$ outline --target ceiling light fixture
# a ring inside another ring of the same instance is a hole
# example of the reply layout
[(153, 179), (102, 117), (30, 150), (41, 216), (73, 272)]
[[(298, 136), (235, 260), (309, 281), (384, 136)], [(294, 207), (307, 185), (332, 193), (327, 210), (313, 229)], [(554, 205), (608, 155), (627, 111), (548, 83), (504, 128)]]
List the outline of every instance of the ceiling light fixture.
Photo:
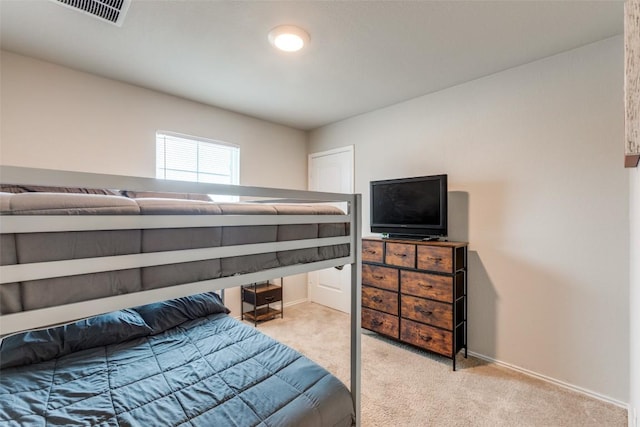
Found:
[(279, 26), (271, 30), (268, 35), (269, 42), (275, 47), (286, 52), (294, 52), (299, 50), (309, 43), (310, 38), (308, 33), (301, 28), (290, 25), (282, 25), (284, 26)]

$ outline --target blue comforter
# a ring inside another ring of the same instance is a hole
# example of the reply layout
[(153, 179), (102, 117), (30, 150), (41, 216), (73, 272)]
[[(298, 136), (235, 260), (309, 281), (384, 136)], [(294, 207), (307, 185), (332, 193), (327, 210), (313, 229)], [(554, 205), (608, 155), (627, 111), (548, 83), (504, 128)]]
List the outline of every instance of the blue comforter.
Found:
[(347, 426), (352, 425), (353, 403), (346, 387), (324, 369), (295, 351), (228, 316), (225, 309), (213, 293), (195, 296), (112, 313), (61, 327), (15, 335), (4, 339), (0, 351), (0, 426), (84, 425), (111, 426)]

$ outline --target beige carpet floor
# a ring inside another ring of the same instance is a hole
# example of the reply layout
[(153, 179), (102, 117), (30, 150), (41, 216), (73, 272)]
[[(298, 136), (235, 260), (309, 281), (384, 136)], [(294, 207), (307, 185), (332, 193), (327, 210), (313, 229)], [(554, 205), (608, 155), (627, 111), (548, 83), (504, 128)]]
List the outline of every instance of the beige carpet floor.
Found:
[[(627, 427), (627, 410), (564, 388), (473, 357), (463, 359), (462, 352), (458, 356), (458, 371), (451, 371), (451, 361), (380, 337), (363, 330), (362, 339), (362, 427), (474, 426), (616, 426)], [(350, 349), (349, 339), (350, 319), (347, 315), (310, 302), (285, 308), (284, 319), (275, 319), (258, 325), (259, 330), (294, 348), (326, 368), (348, 385)]]

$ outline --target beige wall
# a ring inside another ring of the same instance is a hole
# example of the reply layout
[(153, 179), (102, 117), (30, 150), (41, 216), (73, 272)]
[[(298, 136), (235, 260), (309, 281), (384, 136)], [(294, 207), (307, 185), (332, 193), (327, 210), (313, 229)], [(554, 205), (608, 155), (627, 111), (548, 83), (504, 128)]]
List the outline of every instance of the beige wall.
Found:
[(640, 261), (640, 217), (640, 168), (629, 169), (630, 177), (630, 251), (629, 255), (630, 265), (630, 302), (629, 306), (630, 312), (630, 395), (629, 427), (635, 427), (640, 426), (640, 308)]
[[(640, 211), (640, 167), (630, 169), (630, 257), (630, 386), (630, 394), (629, 427), (635, 427), (640, 426), (640, 264)], [(640, 52), (640, 43), (639, 39), (640, 27), (638, 20), (640, 16), (640, 2), (636, 0), (626, 0), (625, 5), (625, 75), (626, 81), (625, 92), (627, 105), (626, 116), (626, 150), (627, 154), (640, 153), (640, 117), (638, 109), (640, 105), (640, 88), (639, 84), (640, 72), (640, 62), (637, 57)]]
[(629, 208), (629, 179), (622, 165), (621, 142), (624, 136), (623, 81), (623, 40), (620, 36), (317, 129), (310, 136), (310, 153), (355, 144), (356, 191), (363, 193), (365, 235), (370, 234), (368, 228), (369, 180), (445, 173), (449, 174), (451, 219), (450, 239), (470, 241), (469, 314), (469, 343), (471, 351), (582, 389), (624, 405), (629, 399)]
[[(9, 165), (151, 177), (155, 176), (155, 133), (158, 129), (230, 142), (239, 145), (241, 150), (240, 180), (242, 185), (306, 189), (306, 136), (304, 132), (130, 85), (3, 51), (0, 58), (0, 164)], [(285, 302), (297, 301), (306, 298), (306, 275), (301, 275), (285, 280)], [(227, 292), (227, 301), (235, 316), (239, 314), (239, 292), (233, 288)]]

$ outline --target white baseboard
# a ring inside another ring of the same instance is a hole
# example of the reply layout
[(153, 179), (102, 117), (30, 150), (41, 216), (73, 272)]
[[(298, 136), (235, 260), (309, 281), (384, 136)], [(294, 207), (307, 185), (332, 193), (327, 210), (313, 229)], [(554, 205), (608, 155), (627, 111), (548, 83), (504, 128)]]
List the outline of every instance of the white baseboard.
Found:
[(629, 414), (629, 419), (631, 419), (631, 408), (629, 404), (584, 388), (541, 374), (529, 370), (515, 365), (498, 360), (488, 356), (477, 353), (472, 351), (468, 351), (468, 354), (475, 357), (507, 368), (527, 375), (562, 387), (588, 396), (617, 406), (627, 410)]
[(308, 298), (303, 298), (298, 300), (292, 301), (290, 301), (284, 304), (284, 308), (290, 307), (296, 305), (308, 302)]

